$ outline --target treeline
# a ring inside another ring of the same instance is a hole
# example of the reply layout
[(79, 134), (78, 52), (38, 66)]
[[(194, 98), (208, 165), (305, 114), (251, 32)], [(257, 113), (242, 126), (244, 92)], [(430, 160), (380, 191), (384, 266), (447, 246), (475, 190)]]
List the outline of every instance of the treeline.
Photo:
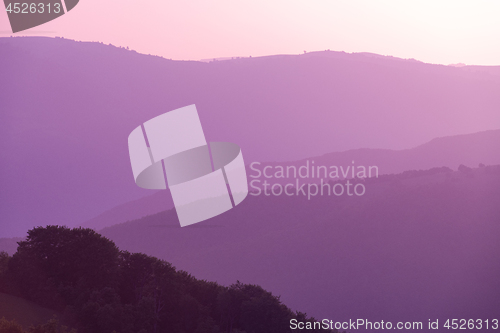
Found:
[(9, 321), (4, 318), (0, 318), (0, 333), (77, 333), (76, 329), (68, 330), (67, 326), (60, 325), (56, 318), (51, 319), (47, 323), (29, 327), (28, 330), (24, 330), (21, 325), (14, 320)]
[(365, 179), (366, 183), (380, 183), (385, 182), (398, 181), (415, 178), (427, 176), (431, 176), (437, 174), (444, 173), (449, 175), (454, 171), (448, 167), (435, 167), (430, 169), (424, 170), (408, 170), (398, 174), (381, 175), (375, 178), (375, 177)]
[[(453, 170), (448, 167), (435, 167), (430, 169), (424, 170), (410, 170), (397, 174), (381, 175), (377, 177), (367, 178), (364, 181), (367, 183), (378, 183), (394, 181), (399, 181), (414, 178), (426, 176), (431, 176), (437, 174), (445, 174), (449, 176), (453, 173)], [(472, 177), (474, 172), (480, 172), (486, 174), (500, 174), (500, 165), (491, 165), (487, 166), (481, 163), (480, 163), (478, 168), (473, 168), (460, 164), (457, 171)]]
[[(81, 333), (146, 333), (150, 332), (209, 333), (270, 333), (291, 332), (290, 320), (295, 318), (300, 321), (314, 321), (303, 313), (291, 311), (275, 296), (256, 285), (248, 285), (238, 282), (226, 288), (215, 283), (197, 279), (183, 271), (178, 271), (169, 263), (144, 254), (120, 251), (113, 242), (90, 229), (72, 229), (58, 226), (36, 227), (29, 231), (27, 239), (20, 242), (16, 253), (10, 258), (5, 252), (0, 257), (0, 291), (18, 296), (63, 313), (63, 321)], [(311, 329), (302, 332), (317, 332)]]

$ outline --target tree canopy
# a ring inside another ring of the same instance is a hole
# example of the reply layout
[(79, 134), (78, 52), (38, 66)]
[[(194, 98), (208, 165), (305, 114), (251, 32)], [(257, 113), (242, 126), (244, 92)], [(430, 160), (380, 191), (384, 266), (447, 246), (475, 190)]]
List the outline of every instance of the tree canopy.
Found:
[[(254, 333), (271, 333), (290, 332), (290, 320), (295, 318), (302, 321), (314, 321), (301, 313), (292, 311), (281, 302), (279, 297), (275, 296), (256, 285), (249, 285), (238, 282), (228, 287), (195, 278), (186, 272), (177, 270), (168, 262), (143, 254), (120, 251), (113, 242), (90, 229), (47, 226), (29, 230), (27, 240), (19, 242), (18, 251), (10, 258), (5, 254), (0, 254), (0, 278), (2, 291), (17, 295), (41, 305), (64, 312), (64, 322), (82, 333), (146, 333), (150, 332), (209, 333), (235, 332)], [(30, 329), (29, 333), (59, 332), (56, 323), (50, 322), (41, 327)], [(15, 324), (5, 321), (1, 324), (13, 326), (4, 332), (18, 333)]]

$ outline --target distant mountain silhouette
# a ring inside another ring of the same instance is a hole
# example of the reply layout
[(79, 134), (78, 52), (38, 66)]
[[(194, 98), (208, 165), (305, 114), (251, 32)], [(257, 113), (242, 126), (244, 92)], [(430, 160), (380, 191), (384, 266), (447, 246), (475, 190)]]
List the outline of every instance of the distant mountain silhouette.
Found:
[[(500, 257), (500, 223), (500, 165), (475, 168), (460, 165), (457, 172), (445, 167), (387, 175), (365, 180), (366, 192), (365, 196), (318, 196), (308, 200), (303, 196), (249, 196), (242, 204), (224, 214), (192, 226), (180, 228), (175, 210), (170, 210), (103, 229), (100, 233), (112, 240), (123, 250), (148, 254), (164, 259), (200, 278), (228, 285), (237, 281), (258, 284), (277, 295), (293, 309), (300, 309), (315, 317), (347, 320), (354, 315), (371, 320), (417, 321), (452, 318), (496, 318), (500, 304), (500, 291), (497, 287), (500, 275), (497, 263)], [(15, 241), (0, 240), (0, 251)], [(158, 192), (151, 201), (162, 200)]]
[(169, 190), (161, 190), (163, 191), (158, 191), (153, 194), (140, 199), (117, 206), (81, 224), (82, 227), (91, 228), (97, 230), (117, 224), (136, 219), (172, 208), (173, 204), (172, 198)]
[(77, 42), (60, 38), (25, 37), (19, 38), (0, 38), (0, 59), (5, 66), (0, 67), (0, 148), (2, 152), (0, 167), (0, 218), (3, 222), (0, 237), (22, 235), (27, 229), (37, 225), (56, 224), (78, 225), (120, 204), (151, 194), (134, 185), (127, 150), (127, 136), (138, 124), (167, 111), (193, 103), (197, 105), (208, 141), (234, 141), (241, 146), (246, 164), (255, 161), (294, 161), (335, 151), (363, 148), (407, 149), (437, 137), (468, 133), (500, 128), (498, 112), (500, 75), (498, 67), (450, 67), (364, 53), (316, 52), (293, 56), (283, 55), (209, 62), (175, 61), (140, 54), (100, 43)]
[[(355, 161), (356, 165), (377, 166), (380, 175), (398, 173), (409, 170), (422, 170), (444, 166), (456, 170), (460, 164), (476, 167), (481, 163), (488, 165), (500, 164), (500, 136), (500, 130), (471, 134), (439, 138), (434, 139), (427, 143), (411, 149), (403, 150), (369, 149), (360, 149), (326, 154), (321, 156), (311, 157), (305, 160), (277, 163), (263, 163), (259, 166), (253, 166), (260, 170), (269, 165), (274, 167), (278, 165), (285, 166), (292, 165), (298, 167), (314, 161), (316, 165), (349, 167)], [(89, 227), (97, 230), (169, 209), (173, 207), (172, 200), (169, 191), (159, 191), (147, 197), (120, 205), (82, 224), (83, 227)], [(296, 180), (274, 178), (271, 182), (286, 184)], [(255, 176), (256, 172), (247, 166), (247, 176)], [(320, 178), (311, 178), (302, 181), (313, 182), (319, 182)], [(255, 178), (249, 177), (247, 180), (251, 181)], [(262, 175), (259, 180), (265, 180)]]
[[(264, 167), (268, 165), (273, 167), (280, 166), (303, 166), (309, 161), (310, 166), (314, 160), (315, 166), (342, 166), (346, 168), (353, 165), (372, 166), (377, 166), (379, 174), (387, 174), (400, 173), (407, 170), (424, 170), (429, 168), (446, 166), (454, 170), (461, 164), (476, 167), (480, 164), (500, 164), (500, 138), (500, 130), (492, 130), (477, 133), (436, 138), (426, 143), (410, 149), (399, 150), (377, 149), (358, 149), (341, 152), (336, 152), (292, 162), (262, 163), (253, 167), (262, 171)], [(248, 168), (248, 174), (256, 176), (258, 172)], [(309, 178), (308, 181), (319, 182), (319, 178)], [(280, 182), (289, 182), (289, 179), (284, 179)], [(350, 174), (347, 178), (351, 178)]]
[(500, 257), (499, 225), (500, 166), (473, 169), (461, 167), (462, 172), (440, 169), (383, 176), (366, 183), (366, 196), (317, 197), (309, 201), (303, 197), (250, 196), (241, 205), (226, 213), (199, 224), (183, 228), (179, 227), (175, 211), (171, 210), (104, 229), (100, 233), (112, 240), (123, 250), (146, 253), (166, 260), (200, 278), (230, 284), (237, 280), (247, 283), (256, 283), (278, 295), (293, 308), (299, 308), (316, 317), (346, 320), (354, 316), (371, 320), (412, 321), (433, 319), (460, 318), (496, 318), (500, 304), (500, 291), (497, 287), (500, 275), (497, 263)]

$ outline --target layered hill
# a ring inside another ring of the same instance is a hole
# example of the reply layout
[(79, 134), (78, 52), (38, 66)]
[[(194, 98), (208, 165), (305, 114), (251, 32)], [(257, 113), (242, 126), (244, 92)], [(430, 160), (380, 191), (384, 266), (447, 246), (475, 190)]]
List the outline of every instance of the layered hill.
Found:
[[(472, 134), (437, 138), (429, 142), (411, 149), (401, 150), (375, 149), (359, 149), (332, 153), (291, 162), (264, 162), (247, 166), (248, 181), (259, 180), (250, 189), (255, 191), (255, 187), (263, 189), (263, 181), (267, 180), (271, 184), (277, 183), (282, 184), (295, 183), (292, 169), (281, 178), (274, 177), (279, 171), (281, 166), (284, 170), (289, 167), (293, 167), (297, 170), (302, 167), (309, 165), (309, 178), (301, 179), (301, 182), (320, 183), (325, 174), (322, 170), (311, 173), (313, 162), (316, 169), (320, 166), (325, 166), (328, 171), (328, 177), (332, 167), (339, 167), (339, 177), (343, 178), (342, 170), (346, 171), (347, 178), (351, 178), (352, 173), (350, 168), (362, 166), (368, 168), (375, 165), (372, 176), (399, 173), (411, 170), (424, 170), (437, 167), (447, 167), (455, 170), (462, 164), (467, 166), (476, 167), (480, 164), (491, 165), (500, 164), (500, 129)], [(173, 204), (169, 191), (159, 191), (149, 196), (123, 204), (105, 212), (82, 224), (83, 227), (89, 227), (97, 230), (172, 208)], [(323, 181), (338, 180), (327, 177)], [(268, 166), (272, 168), (266, 170), (264, 176), (264, 169)], [(273, 176), (272, 179), (266, 179), (268, 175)], [(360, 169), (355, 168), (356, 172)]]
[(123, 203), (146, 196), (149, 192), (138, 189), (133, 182), (127, 148), (127, 136), (135, 127), (154, 116), (185, 105), (197, 104), (207, 140), (235, 142), (241, 146), (246, 163), (254, 161), (294, 161), (335, 151), (363, 148), (407, 149), (437, 137), (499, 129), (500, 81), (497, 68), (451, 67), (362, 53), (356, 54), (326, 51), (294, 56), (283, 55), (210, 62), (176, 61), (146, 55), (98, 43), (83, 43), (57, 38), (0, 38), (0, 61), (6, 65), (0, 68), (0, 146), (2, 153), (0, 167), (0, 218), (3, 222), (0, 237), (22, 236), (27, 229), (37, 225), (56, 224), (77, 225)]
[(497, 264), (500, 257), (500, 205), (500, 170), (499, 166), (452, 171), (445, 168), (383, 176), (365, 182), (366, 192), (364, 196), (332, 195), (315, 196), (310, 201), (304, 195), (250, 196), (233, 210), (204, 222), (180, 229), (175, 211), (171, 210), (104, 229), (100, 233), (113, 240), (121, 249), (153, 255), (171, 262), (179, 269), (186, 270), (201, 278), (229, 284), (237, 280), (247, 283), (256, 283), (278, 295), (293, 308), (303, 310), (317, 318), (348, 320), (354, 316), (374, 320), (420, 320), (426, 323), (428, 319), (498, 317), (500, 292), (497, 286), (500, 276), (500, 270)]

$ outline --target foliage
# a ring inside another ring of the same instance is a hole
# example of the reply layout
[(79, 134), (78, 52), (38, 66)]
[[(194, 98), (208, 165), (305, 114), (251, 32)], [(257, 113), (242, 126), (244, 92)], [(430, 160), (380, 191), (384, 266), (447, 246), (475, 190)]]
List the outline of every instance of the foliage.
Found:
[(8, 264), (12, 280), (16, 282), (23, 297), (50, 308), (60, 309), (67, 305), (74, 305), (78, 300), (78, 296), (94, 290), (99, 290), (109, 287), (116, 287), (118, 282), (118, 257), (119, 251), (114, 243), (101, 236), (91, 229), (68, 229), (67, 227), (49, 226), (45, 228), (40, 227), (30, 230), (26, 241), (21, 241), (16, 252)]
[(4, 274), (7, 270), (8, 266), (8, 262), (10, 258), (7, 252), (3, 251), (1, 252), (0, 253), (0, 275)]
[(440, 174), (445, 174), (449, 175), (454, 171), (447, 167), (436, 167), (426, 170), (408, 170), (398, 174), (389, 174), (379, 175), (378, 177), (374, 177), (365, 179), (366, 183), (374, 183), (391, 182), (398, 181), (415, 178)]
[(77, 333), (76, 329), (73, 329), (69, 331), (67, 327), (59, 324), (58, 320), (54, 318), (54, 319), (49, 320), (47, 323), (38, 325), (36, 326), (32, 326), (29, 328), (27, 333)]
[(0, 333), (78, 333), (75, 329), (68, 331), (68, 327), (60, 325), (58, 320), (54, 318), (50, 320), (46, 323), (35, 326), (31, 326), (28, 331), (24, 331), (21, 326), (15, 320), (9, 321), (4, 318), (0, 319)]
[(472, 168), (466, 166), (462, 164), (460, 164), (458, 168), (458, 171), (465, 173), (469, 173), (472, 172)]
[[(18, 251), (9, 260), (0, 256), (0, 267), (9, 267), (3, 274), (15, 288), (21, 296), (39, 304), (65, 312), (65, 321), (83, 333), (183, 332), (188, 333), (220, 333), (224, 332), (267, 333), (290, 332), (290, 319), (296, 318), (304, 321), (313, 320), (300, 313), (295, 313), (282, 304), (280, 299), (256, 285), (246, 285), (239, 282), (229, 287), (224, 287), (212, 282), (198, 280), (186, 272), (177, 270), (169, 263), (144, 254), (119, 251), (114, 243), (90, 229), (72, 229), (56, 226), (49, 226), (44, 228), (39, 227), (29, 231), (27, 239), (19, 243)], [(68, 331), (54, 320), (45, 324), (30, 328), (28, 333), (64, 333)]]
[(6, 276), (8, 268), (8, 264), (10, 260), (10, 258), (7, 252), (2, 251), (1, 253), (0, 251), (0, 292), (5, 291), (7, 291), (8, 285), (7, 287), (8, 282), (6, 278)]
[(24, 333), (21, 326), (13, 320), (14, 321), (9, 321), (4, 318), (1, 318), (0, 321), (0, 333)]

